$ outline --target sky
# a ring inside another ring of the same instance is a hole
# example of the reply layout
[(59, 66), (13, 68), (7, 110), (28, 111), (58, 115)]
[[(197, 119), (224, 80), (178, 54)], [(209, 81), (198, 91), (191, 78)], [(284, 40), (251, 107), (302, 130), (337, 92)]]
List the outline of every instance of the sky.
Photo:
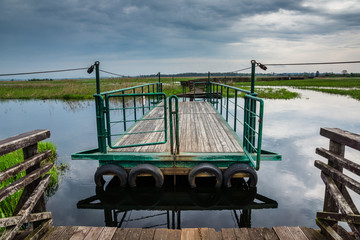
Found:
[[(57, 1), (39, 0), (0, 0), (0, 74), (89, 67), (96, 61), (100, 61), (100, 69), (124, 75), (154, 74), (158, 72), (172, 74), (187, 72), (228, 72), (249, 67), (252, 59), (264, 64), (279, 63), (356, 61), (360, 59), (360, 0), (187, 0), (145, 0), (104, 0), (100, 1), (66, 0)], [(340, 73), (343, 69), (349, 72), (360, 72), (360, 64), (346, 64), (348, 65), (288, 66), (269, 67), (266, 72), (333, 72)], [(79, 71), (51, 74), (16, 76), (12, 78), (58, 78), (89, 77), (85, 70)]]

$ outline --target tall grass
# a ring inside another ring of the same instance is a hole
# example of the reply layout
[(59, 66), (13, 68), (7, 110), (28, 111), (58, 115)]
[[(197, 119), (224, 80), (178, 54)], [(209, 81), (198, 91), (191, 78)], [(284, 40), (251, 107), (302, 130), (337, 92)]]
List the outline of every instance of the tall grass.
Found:
[[(18, 191), (4, 200), (0, 202), (0, 218), (8, 217), (12, 216), (16, 206), (21, 196), (23, 190)], [(51, 174), (51, 179), (49, 184), (45, 192), (47, 197), (48, 197), (55, 193), (58, 187), (59, 183), (59, 175), (63, 172), (65, 168), (63, 164), (59, 165), (59, 166), (55, 164), (49, 171), (48, 173)], [(0, 157), (0, 172), (23, 161), (24, 159), (23, 153), (21, 149), (14, 152), (5, 155)], [(56, 163), (56, 147), (53, 143), (47, 142), (39, 142), (38, 145), (39, 152), (42, 152), (46, 150), (51, 150), (53, 154), (49, 158), (43, 161), (42, 164), (51, 163)], [(25, 176), (25, 171), (24, 171), (11, 178), (5, 181), (0, 183), (0, 189), (4, 188), (13, 182)]]
[[(93, 95), (96, 91), (96, 83), (94, 79), (79, 79), (75, 80), (60, 80), (52, 81), (48, 80), (40, 81), (0, 81), (0, 99), (53, 99), (78, 100), (93, 99)], [(353, 88), (360, 87), (360, 78), (316, 78), (314, 79), (292, 80), (270, 81), (256, 81), (256, 86), (288, 86), (300, 88), (307, 87), (325, 87), (348, 88)], [(101, 79), (101, 92), (136, 86), (142, 84), (153, 83), (158, 82), (158, 78), (112, 78), (108, 79)], [(164, 83), (163, 88), (164, 93), (168, 96), (175, 94), (182, 93), (182, 88), (178, 81), (187, 81), (195, 78), (161, 78), (161, 82)], [(258, 90), (262, 95), (263, 98), (272, 98), (287, 99), (297, 97), (296, 93), (283, 90), (274, 90), (270, 91), (269, 89), (263, 90)], [(358, 99), (356, 96), (360, 95), (360, 89), (353, 89), (353, 92), (335, 91), (331, 92), (335, 94), (344, 94)], [(250, 86), (250, 82), (237, 82), (231, 83), (227, 83), (237, 87)], [(312, 90), (325, 92), (325, 90), (319, 90), (314, 88)]]

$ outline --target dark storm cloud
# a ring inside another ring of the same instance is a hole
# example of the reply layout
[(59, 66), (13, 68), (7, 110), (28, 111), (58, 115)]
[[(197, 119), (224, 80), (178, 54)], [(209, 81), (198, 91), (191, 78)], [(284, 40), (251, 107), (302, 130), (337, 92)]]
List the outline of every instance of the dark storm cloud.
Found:
[[(63, 47), (81, 47), (81, 43), (88, 47), (93, 47), (96, 43), (107, 44), (106, 48), (114, 50), (124, 47), (127, 51), (129, 47), (151, 47), (160, 48), (164, 43), (164, 46), (170, 45), (173, 39), (182, 48), (182, 43), (191, 48), (191, 42), (187, 40), (202, 40), (205, 48), (208, 43), (211, 48), (212, 43), (234, 41), (240, 37), (228, 33), (229, 28), (236, 22), (250, 15), (271, 12), (276, 12), (279, 8), (297, 10), (301, 9), (296, 1), (99, 1), (16, 1), (5, 1), (1, 13), (1, 30), (5, 35), (20, 36), (24, 37), (19, 41), (38, 41), (40, 46), (51, 45), (53, 41)], [(106, 46), (96, 46), (101, 49)], [(195, 41), (195, 45), (199, 44)]]
[[(233, 53), (227, 46), (244, 42), (249, 39), (266, 38), (289, 40), (297, 40), (306, 39), (310, 35), (326, 35), (350, 29), (359, 29), (360, 16), (356, 13), (332, 12), (320, 7), (308, 6), (303, 1), (289, 0), (266, 1), (262, 0), (245, 1), (231, 0), (216, 1), (204, 0), (200, 1), (190, 0), (171, 1), (155, 0), (116, 1), (114, 0), (98, 1), (70, 0), (60, 1), (36, 0), (3, 0), (0, 4), (0, 53), (6, 57), (9, 64), (21, 60), (25, 61), (42, 62), (47, 59), (58, 60), (73, 57), (79, 59), (102, 57), (124, 59), (199, 58), (203, 57), (212, 58), (227, 57), (226, 51)], [(244, 56), (248, 56), (253, 54), (244, 52)]]

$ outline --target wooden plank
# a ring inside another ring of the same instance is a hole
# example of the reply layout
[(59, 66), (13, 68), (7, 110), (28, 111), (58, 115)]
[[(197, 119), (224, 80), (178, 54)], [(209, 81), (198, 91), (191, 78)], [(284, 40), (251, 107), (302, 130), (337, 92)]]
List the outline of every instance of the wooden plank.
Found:
[(248, 228), (235, 228), (234, 231), (236, 238), (237, 239), (247, 240), (251, 240), (248, 230)]
[(360, 215), (354, 214), (333, 213), (331, 213), (333, 212), (317, 212), (316, 218), (333, 221), (341, 221), (360, 225)]
[[(117, 229), (116, 227), (105, 227), (101, 233), (99, 237), (99, 239), (104, 240), (111, 240), (113, 237)], [(131, 239), (130, 237), (129, 239)]]
[(334, 162), (339, 165), (340, 165), (346, 169), (347, 169), (353, 173), (359, 175), (360, 177), (360, 165), (354, 162), (336, 154), (329, 151), (323, 148), (316, 148), (316, 153), (323, 157), (327, 158), (330, 161)]
[(271, 240), (275, 240), (279, 239), (276, 234), (272, 229), (266, 228), (250, 228), (248, 229), (249, 233), (251, 239), (262, 239)]
[(171, 229), (170, 231), (169, 229), (168, 238), (169, 239), (176, 240), (180, 240), (181, 238), (181, 230), (175, 229)]
[(138, 240), (140, 237), (141, 233), (141, 229), (139, 228), (129, 228), (126, 238), (126, 239), (131, 240)]
[(11, 167), (1, 172), (0, 173), (0, 182), (4, 181), (11, 177), (12, 177), (21, 172), (36, 164), (41, 162), (43, 160), (51, 156), (51, 150), (45, 150), (47, 151), (38, 154), (28, 159), (26, 159), (22, 162)]
[(227, 240), (231, 240), (236, 239), (236, 237), (233, 229), (231, 228), (222, 228), (221, 231), (222, 235), (222, 239)]
[(319, 230), (315, 230), (311, 228), (306, 228), (308, 227), (301, 226), (300, 228), (304, 233), (307, 237), (308, 239), (313, 240), (324, 240), (326, 239), (324, 235), (321, 234)]
[(7, 197), (11, 195), (19, 190), (24, 187), (31, 183), (42, 175), (46, 173), (50, 170), (53, 165), (54, 164), (47, 164), (49, 165), (45, 165), (38, 169), (37, 169), (24, 177), (20, 179), (19, 179), (6, 187), (0, 190), (0, 201), (4, 200)]
[(337, 128), (321, 128), (320, 131), (320, 135), (328, 138), (333, 140), (337, 142), (358, 150), (360, 150), (360, 135), (347, 131)]
[(74, 233), (78, 228), (77, 226), (71, 226), (69, 227), (65, 227), (65, 231), (62, 231), (61, 234), (58, 235), (57, 238), (49, 238), (49, 240), (69, 240)]
[(157, 240), (164, 240), (168, 239), (168, 235), (170, 230), (166, 229), (164, 229), (158, 228), (160, 229), (156, 229), (154, 234), (154, 238), (152, 239)]
[(294, 239), (294, 238), (290, 231), (288, 227), (284, 226), (275, 226), (277, 227), (273, 227), (273, 229), (280, 240)]
[(315, 160), (315, 166), (331, 177), (331, 178), (340, 183), (348, 187), (352, 190), (359, 194), (360, 194), (360, 183), (349, 177), (337, 170), (322, 162), (318, 160)]
[(208, 233), (207, 233), (209, 237), (204, 239), (213, 240), (222, 239), (222, 235), (221, 232), (214, 231), (216, 230), (212, 228), (209, 228), (208, 231)]
[(342, 240), (342, 237), (332, 228), (326, 222), (319, 219), (316, 219), (316, 223), (320, 228), (322, 232), (326, 237), (328, 239), (338, 240)]
[(47, 233), (41, 238), (44, 240), (56, 240), (58, 239), (60, 235), (62, 235), (63, 232), (66, 231), (66, 227), (64, 226), (60, 226), (58, 227), (51, 227)]
[[(354, 236), (351, 236), (342, 226), (338, 225), (337, 228), (337, 233), (345, 240), (353, 240), (354, 238)], [(359, 239), (359, 237), (358, 237), (354, 239)]]
[[(32, 222), (40, 221), (53, 218), (51, 212), (42, 212), (40, 213), (36, 213), (30, 214), (28, 218), (25, 221), (25, 223)], [(21, 216), (14, 216), (12, 217), (4, 218), (0, 218), (0, 227), (7, 227), (12, 226), (17, 224), (21, 218)]]
[(289, 230), (291, 234), (295, 240), (308, 240), (307, 236), (303, 232), (300, 228), (301, 227), (296, 226), (298, 227), (288, 227)]
[(53, 223), (53, 221), (54, 220), (50, 219), (44, 222), (39, 226), (30, 234), (23, 240), (36, 240), (41, 238), (51, 227)]
[[(199, 229), (197, 228), (183, 228), (181, 234), (181, 240), (201, 240), (199, 232)], [(153, 239), (155, 240), (155, 238)]]
[(24, 133), (11, 137), (1, 140), (0, 141), (0, 156), (17, 150), (37, 143), (37, 142), (41, 141), (50, 137), (50, 131), (48, 130), (43, 130), (37, 129), (39, 130), (35, 130)]
[[(321, 175), (321, 177), (326, 185), (327, 189), (329, 193), (333, 198), (337, 204), (338, 207), (342, 213), (349, 214), (353, 214), (353, 212), (351, 208), (346, 201), (346, 200), (342, 195), (340, 191), (336, 185), (333, 179), (326, 175), (322, 172)], [(349, 223), (350, 228), (359, 236), (360, 236), (360, 228), (358, 225), (350, 224)]]
[(50, 175), (46, 175), (40, 182), (36, 189), (35, 190), (30, 196), (18, 214), (18, 215), (22, 216), (21, 217), (16, 225), (16, 226), (10, 228), (7, 232), (3, 239), (5, 240), (7, 239), (11, 239), (15, 236), (17, 232), (30, 214), (36, 204), (40, 198), (43, 194), (45, 189), (48, 185), (50, 181)]
[(154, 236), (155, 230), (156, 229), (142, 229), (141, 231), (140, 240), (152, 240)]
[(79, 226), (70, 238), (70, 240), (82, 240), (86, 237), (89, 232), (91, 228), (92, 227)]
[(322, 178), (330, 194), (337, 203), (337, 205), (340, 209), (340, 210), (346, 214), (353, 214), (353, 213), (350, 207), (347, 203), (345, 199), (342, 195), (340, 191), (336, 185), (333, 179), (326, 175), (322, 172), (321, 174), (321, 178)]
[(113, 237), (112, 240), (125, 240), (129, 229), (128, 228), (124, 229), (118, 228), (115, 232)]
[(99, 237), (101, 233), (104, 229), (104, 227), (91, 227), (90, 231), (87, 234), (84, 239), (85, 240), (90, 240), (99, 239)]

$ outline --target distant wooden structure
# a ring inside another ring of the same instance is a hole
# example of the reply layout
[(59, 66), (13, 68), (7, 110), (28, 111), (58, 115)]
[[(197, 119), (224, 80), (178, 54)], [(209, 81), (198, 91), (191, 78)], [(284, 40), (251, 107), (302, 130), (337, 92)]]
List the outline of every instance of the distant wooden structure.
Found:
[[(212, 92), (214, 93), (207, 93), (206, 91), (207, 83), (208, 79), (194, 79), (196, 80), (180, 81), (183, 90), (182, 94), (177, 94), (176, 96), (190, 99), (190, 101), (194, 101), (197, 98), (203, 99), (211, 97), (214, 98), (221, 98), (220, 93)], [(208, 95), (211, 94), (211, 96)]]
[[(46, 212), (44, 196), (44, 192), (50, 181), (50, 175), (46, 174), (51, 168), (54, 164), (47, 164), (40, 167), (40, 162), (51, 156), (51, 149), (41, 153), (38, 153), (37, 143), (50, 137), (50, 131), (46, 130), (35, 130), (5, 139), (0, 141), (0, 156), (22, 149), (24, 157), (24, 161), (16, 165), (11, 167), (0, 173), (0, 182), (3, 182), (12, 177), (14, 177), (19, 173), (26, 170), (26, 175), (5, 187), (0, 190), (0, 201), (2, 201), (11, 195), (24, 188), (22, 194), (12, 217), (4, 218), (0, 218), (0, 227), (6, 227), (5, 232), (1, 233), (0, 238), (5, 240), (14, 238), (21, 226), (25, 223), (33, 223), (33, 230), (28, 239), (42, 235), (52, 224), (52, 216), (50, 212)], [(45, 174), (47, 175), (41, 178)]]
[[(360, 215), (358, 210), (347, 189), (350, 189), (360, 195), (360, 185), (359, 178), (355, 181), (354, 177), (360, 177), (360, 165), (344, 157), (345, 153), (345, 147), (353, 148), (360, 151), (360, 135), (356, 134), (336, 128), (321, 128), (320, 134), (325, 137), (330, 139), (329, 150), (322, 148), (317, 148), (315, 152), (329, 160), (326, 164), (318, 160), (315, 161), (315, 166), (321, 170), (321, 177), (326, 186), (323, 211), (317, 213), (317, 217), (316, 222), (328, 239), (351, 239), (353, 238), (360, 239)], [(349, 234), (342, 226), (338, 225), (338, 221), (347, 223), (351, 230), (354, 232), (354, 236)], [(344, 173), (343, 168), (348, 171)]]

